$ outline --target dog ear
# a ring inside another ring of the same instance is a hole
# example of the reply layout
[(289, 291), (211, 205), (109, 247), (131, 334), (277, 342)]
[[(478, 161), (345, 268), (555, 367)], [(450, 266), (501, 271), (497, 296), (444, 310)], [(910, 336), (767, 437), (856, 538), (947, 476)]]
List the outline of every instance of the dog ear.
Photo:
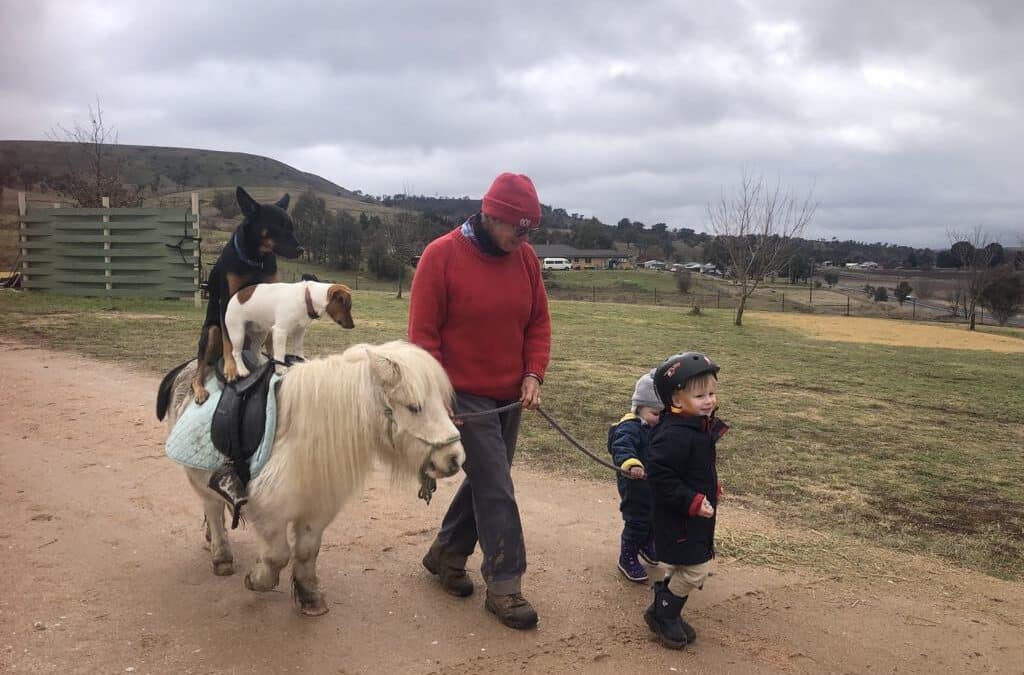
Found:
[(283, 210), (287, 210), (290, 200), (290, 195), (286, 192), (283, 197), (277, 202), (274, 204)]
[(236, 198), (242, 213), (248, 217), (254, 217), (257, 213), (259, 209), (259, 204), (240, 186), (236, 186)]
[(343, 284), (334, 284), (329, 287), (328, 296), (329, 301), (332, 301), (339, 297), (342, 299), (343, 305), (347, 308), (351, 308), (351, 289)]

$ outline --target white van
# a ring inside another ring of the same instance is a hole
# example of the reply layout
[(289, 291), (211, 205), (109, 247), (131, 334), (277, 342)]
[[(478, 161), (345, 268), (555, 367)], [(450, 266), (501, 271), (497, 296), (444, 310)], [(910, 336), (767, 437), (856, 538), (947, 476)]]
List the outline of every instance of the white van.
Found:
[(542, 268), (545, 270), (570, 270), (571, 266), (570, 261), (565, 258), (551, 257), (549, 258), (544, 258), (542, 262)]

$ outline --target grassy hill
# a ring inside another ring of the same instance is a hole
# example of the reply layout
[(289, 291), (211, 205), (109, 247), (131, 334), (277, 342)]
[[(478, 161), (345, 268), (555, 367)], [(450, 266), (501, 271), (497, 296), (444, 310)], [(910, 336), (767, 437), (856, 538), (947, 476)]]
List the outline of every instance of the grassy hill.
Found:
[[(118, 145), (111, 147), (112, 152), (124, 161), (122, 175), (125, 182), (147, 187), (146, 197), (169, 192), (200, 188), (232, 187), (236, 185), (277, 186), (299, 191), (309, 189), (327, 195), (357, 199), (359, 195), (321, 177), (295, 168), (271, 158), (243, 153), (169, 147)], [(46, 141), (0, 141), (0, 176), (12, 176), (12, 168), (22, 176), (27, 175), (50, 184), (67, 171), (66, 158), (70, 143)], [(3, 182), (14, 188), (14, 180), (8, 178)]]

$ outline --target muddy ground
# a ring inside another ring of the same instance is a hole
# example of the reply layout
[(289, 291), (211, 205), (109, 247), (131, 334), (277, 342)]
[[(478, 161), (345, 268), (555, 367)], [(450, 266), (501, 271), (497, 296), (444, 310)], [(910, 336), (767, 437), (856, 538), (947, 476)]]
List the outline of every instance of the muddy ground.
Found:
[[(157, 377), (71, 355), (0, 342), (0, 561), (5, 579), (0, 590), (0, 671), (71, 673), (363, 673), (587, 672), (848, 673), (1024, 672), (1024, 587), (916, 557), (877, 552), (892, 565), (889, 576), (851, 566), (826, 572), (801, 568), (783, 572), (722, 559), (705, 589), (691, 597), (686, 614), (699, 633), (698, 643), (678, 653), (655, 644), (640, 616), (651, 591), (623, 580), (614, 567), (620, 523), (613, 484), (549, 476), (536, 466), (515, 469), (530, 561), (524, 589), (541, 614), (540, 627), (524, 633), (503, 628), (484, 610), (481, 592), (462, 600), (443, 594), (419, 563), (456, 483), (443, 483), (430, 507), (415, 498), (415, 485), (393, 486), (379, 473), (326, 531), (319, 570), (331, 612), (317, 619), (298, 616), (287, 591), (253, 594), (242, 587), (242, 575), (255, 556), (251, 531), (233, 532), (236, 575), (215, 578), (203, 542), (201, 509), (180, 468), (163, 456), (163, 429), (153, 414)], [(720, 512), (724, 527), (786, 537), (785, 525), (725, 501)]]

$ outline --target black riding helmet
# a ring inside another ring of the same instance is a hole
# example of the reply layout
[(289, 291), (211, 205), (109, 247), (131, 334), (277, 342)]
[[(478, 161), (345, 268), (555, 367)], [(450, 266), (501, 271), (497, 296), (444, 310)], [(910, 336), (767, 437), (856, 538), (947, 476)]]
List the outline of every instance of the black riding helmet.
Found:
[(709, 373), (716, 376), (720, 369), (711, 359), (701, 352), (686, 352), (671, 356), (656, 369), (654, 376), (655, 387), (658, 395), (667, 410), (672, 407), (672, 397), (674, 392), (685, 387), (687, 381), (695, 377)]

